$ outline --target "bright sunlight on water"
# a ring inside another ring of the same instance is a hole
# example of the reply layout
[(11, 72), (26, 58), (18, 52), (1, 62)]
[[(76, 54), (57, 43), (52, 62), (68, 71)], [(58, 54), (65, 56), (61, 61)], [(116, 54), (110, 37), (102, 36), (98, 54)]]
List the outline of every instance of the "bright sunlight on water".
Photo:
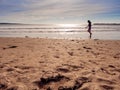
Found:
[[(27, 37), (25, 36), (29, 37), (33, 37), (46, 38), (65, 39), (89, 39), (89, 33), (87, 32), (87, 28), (84, 28), (88, 25), (71, 24), (35, 24), (31, 25), (27, 24), (21, 24), (15, 25), (17, 24), (8, 25), (10, 24), (6, 24), (4, 25), (0, 25), (0, 37)], [(92, 28), (92, 39), (109, 39), (120, 40), (120, 25), (93, 25)]]

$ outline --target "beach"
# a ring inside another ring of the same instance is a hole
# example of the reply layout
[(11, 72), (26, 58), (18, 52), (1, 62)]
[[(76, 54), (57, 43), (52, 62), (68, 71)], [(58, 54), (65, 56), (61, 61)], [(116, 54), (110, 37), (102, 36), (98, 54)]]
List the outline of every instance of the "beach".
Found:
[(36, 38), (8, 38), (6, 37), (2, 38), (1, 36), (0, 41), (0, 90), (120, 90), (120, 40), (110, 40), (88, 39), (80, 40), (72, 39), (58, 39)]

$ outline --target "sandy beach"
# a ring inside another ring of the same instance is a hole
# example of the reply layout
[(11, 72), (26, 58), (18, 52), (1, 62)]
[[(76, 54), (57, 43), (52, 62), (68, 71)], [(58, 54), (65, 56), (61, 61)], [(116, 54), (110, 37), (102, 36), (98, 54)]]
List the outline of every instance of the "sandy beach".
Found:
[(120, 40), (100, 40), (96, 39), (86, 40), (74, 40), (54, 39), (50, 39), (30, 38), (0, 38), (0, 90), (120, 90)]

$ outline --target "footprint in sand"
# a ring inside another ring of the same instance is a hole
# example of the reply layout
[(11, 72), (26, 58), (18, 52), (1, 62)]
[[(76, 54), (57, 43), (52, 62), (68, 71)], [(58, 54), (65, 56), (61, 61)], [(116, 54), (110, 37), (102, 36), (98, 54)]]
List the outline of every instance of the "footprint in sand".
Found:
[(69, 79), (69, 78), (63, 75), (59, 74), (55, 75), (53, 75), (46, 77), (47, 76), (41, 77), (39, 81), (36, 81), (34, 82), (40, 89), (47, 85), (48, 86), (50, 85), (48, 84), (55, 83), (63, 81), (68, 81)]
[(101, 79), (103, 78), (97, 78), (97, 81), (100, 83), (111, 84), (109, 85), (114, 84), (115, 84), (115, 82), (111, 80)]
[(69, 52), (67, 53), (71, 56), (73, 56), (73, 52)]
[(53, 56), (56, 58), (61, 58), (57, 55)]
[(86, 87), (83, 89), (80, 88), (86, 83), (92, 82), (90, 81), (92, 80), (86, 77), (80, 77), (75, 80), (73, 85), (71, 86), (61, 86), (57, 89), (60, 90), (80, 90), (78, 89), (83, 90), (88, 90), (86, 89), (90, 90)]
[(106, 85), (101, 85), (99, 86), (103, 89), (101, 90), (114, 90), (114, 87)]
[(56, 69), (58, 70), (56, 71), (66, 73), (70, 72), (71, 71), (67, 68), (69, 67), (61, 67)]
[(16, 46), (12, 45), (14, 46), (4, 47), (3, 46), (3, 50), (13, 48), (17, 48), (19, 46)]
[[(66, 64), (62, 64), (62, 66), (58, 66), (60, 67), (56, 70), (63, 72), (64, 72), (67, 71), (65, 72), (76, 71), (80, 71), (78, 70), (85, 68), (82, 66), (74, 65)], [(59, 70), (59, 68), (60, 68), (60, 69)]]
[(113, 57), (117, 59), (120, 58), (120, 53), (118, 53), (113, 56)]

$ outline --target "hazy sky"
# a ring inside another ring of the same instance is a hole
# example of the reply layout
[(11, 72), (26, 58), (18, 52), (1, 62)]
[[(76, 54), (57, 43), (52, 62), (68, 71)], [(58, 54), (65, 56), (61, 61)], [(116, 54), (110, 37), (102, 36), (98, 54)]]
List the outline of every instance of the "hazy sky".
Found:
[(85, 22), (89, 19), (94, 22), (119, 22), (120, 24), (120, 0), (0, 0), (0, 22), (7, 22), (26, 23), (56, 23), (60, 24), (64, 23), (68, 24), (72, 24), (87, 23)]

